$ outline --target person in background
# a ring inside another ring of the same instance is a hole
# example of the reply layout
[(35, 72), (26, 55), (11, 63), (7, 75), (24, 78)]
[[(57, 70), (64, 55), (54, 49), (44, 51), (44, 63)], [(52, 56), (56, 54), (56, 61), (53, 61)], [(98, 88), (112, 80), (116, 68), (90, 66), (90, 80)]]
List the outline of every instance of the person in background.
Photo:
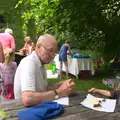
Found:
[(103, 66), (105, 63), (105, 61), (103, 57), (102, 57), (97, 61), (96, 62), (97, 68), (99, 68), (103, 67)]
[(61, 79), (62, 77), (62, 72), (63, 62), (66, 68), (66, 78), (68, 79), (69, 78), (68, 73), (68, 67), (67, 54), (70, 54), (70, 48), (69, 41), (66, 40), (65, 42), (61, 47), (59, 53), (59, 58), (60, 64), (59, 75)]
[(21, 53), (25, 55), (29, 55), (35, 48), (35, 45), (32, 41), (30, 37), (31, 36), (28, 36), (24, 38), (25, 43), (24, 47), (20, 50)]
[(69, 80), (63, 81), (56, 84), (52, 86), (48, 84), (46, 71), (45, 66), (45, 64), (47, 64), (51, 62), (54, 59), (57, 48), (57, 42), (55, 38), (51, 35), (50, 34), (46, 34), (39, 37), (36, 46), (35, 51), (34, 51), (29, 55), (22, 59), (16, 71), (14, 82), (14, 91), (15, 99), (23, 98), (22, 99), (22, 103), (23, 101), (24, 106), (31, 106), (39, 104), (46, 101), (51, 101), (60, 97), (67, 96), (71, 93), (74, 85), (74, 83), (71, 79)]
[(4, 62), (4, 55), (2, 45), (0, 41), (0, 63)]
[(4, 50), (7, 48), (12, 48), (14, 51), (16, 47), (14, 38), (13, 35), (12, 37), (13, 33), (12, 29), (7, 28), (4, 33), (0, 33), (0, 41), (3, 47), (3, 51)]
[(111, 91), (99, 89), (93, 88), (92, 88), (87, 91), (90, 93), (98, 93), (107, 97), (109, 97), (113, 99), (117, 99), (119, 103), (120, 101), (120, 90), (113, 90)]
[(17, 66), (18, 65), (14, 62), (13, 62), (15, 55), (14, 50), (10, 48), (6, 48), (8, 49), (5, 49), (4, 53), (5, 57), (5, 59), (4, 63), (0, 63), (0, 69), (2, 73), (2, 78), (6, 87), (6, 93), (7, 91), (6, 97), (5, 95), (6, 100), (10, 100), (14, 99), (14, 95), (13, 88), (14, 78)]

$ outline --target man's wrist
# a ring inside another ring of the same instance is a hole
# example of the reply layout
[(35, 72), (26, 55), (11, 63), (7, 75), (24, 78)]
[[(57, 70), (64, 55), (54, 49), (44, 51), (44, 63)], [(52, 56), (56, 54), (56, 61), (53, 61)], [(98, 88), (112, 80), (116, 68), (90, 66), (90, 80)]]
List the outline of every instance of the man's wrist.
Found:
[(55, 94), (55, 95), (59, 95), (56, 89), (54, 90)]
[(56, 91), (60, 97), (61, 95), (62, 97), (61, 92), (59, 89), (56, 89)]
[(55, 99), (59, 99), (60, 95), (59, 97), (59, 94), (57, 90), (54, 90), (55, 95)]

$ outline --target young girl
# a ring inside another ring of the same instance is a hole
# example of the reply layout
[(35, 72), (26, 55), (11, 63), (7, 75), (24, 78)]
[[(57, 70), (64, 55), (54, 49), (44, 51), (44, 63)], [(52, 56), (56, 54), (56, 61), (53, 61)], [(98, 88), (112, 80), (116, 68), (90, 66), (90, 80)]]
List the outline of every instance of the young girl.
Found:
[(13, 85), (14, 83), (14, 77), (17, 66), (18, 65), (14, 62), (13, 61), (13, 60), (15, 56), (15, 54), (13, 50), (9, 48), (8, 48), (4, 51), (5, 59), (4, 63), (0, 63), (0, 67), (2, 74), (2, 78), (6, 87), (6, 93), (7, 93), (5, 97), (7, 101), (8, 100), (14, 99)]

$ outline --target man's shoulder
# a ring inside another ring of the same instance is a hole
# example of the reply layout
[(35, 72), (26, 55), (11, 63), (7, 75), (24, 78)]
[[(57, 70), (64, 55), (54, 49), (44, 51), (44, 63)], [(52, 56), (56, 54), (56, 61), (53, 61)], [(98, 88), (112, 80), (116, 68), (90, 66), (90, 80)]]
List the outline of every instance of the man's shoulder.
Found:
[(0, 38), (5, 37), (5, 38), (14, 39), (14, 38), (11, 34), (7, 33), (0, 33)]
[(24, 64), (29, 63), (35, 63), (35, 61), (34, 57), (30, 56), (28, 56), (24, 58), (21, 60), (22, 65), (23, 64), (26, 63)]
[(10, 40), (14, 40), (14, 38), (11, 34), (7, 33), (6, 33)]
[(22, 65), (27, 64), (31, 64), (34, 65), (32, 64), (37, 65), (41, 66), (41, 64), (40, 59), (39, 61), (35, 53), (33, 51), (33, 53), (22, 59), (21, 62)]

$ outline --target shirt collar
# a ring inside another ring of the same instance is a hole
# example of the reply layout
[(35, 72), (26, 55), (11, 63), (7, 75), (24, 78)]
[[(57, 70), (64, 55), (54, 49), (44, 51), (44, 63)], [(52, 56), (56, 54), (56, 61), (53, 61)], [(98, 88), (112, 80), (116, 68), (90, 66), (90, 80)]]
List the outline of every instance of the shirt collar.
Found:
[(40, 67), (44, 66), (43, 65), (41, 61), (35, 51), (33, 51), (32, 54), (35, 58), (36, 64)]

